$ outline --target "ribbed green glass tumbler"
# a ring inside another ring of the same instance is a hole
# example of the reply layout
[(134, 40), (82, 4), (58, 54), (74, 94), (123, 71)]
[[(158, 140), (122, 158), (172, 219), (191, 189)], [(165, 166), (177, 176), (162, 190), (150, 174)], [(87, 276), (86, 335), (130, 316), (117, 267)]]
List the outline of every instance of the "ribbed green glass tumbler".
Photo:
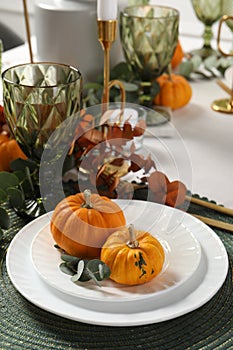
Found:
[(222, 15), (222, 10), (223, 0), (191, 0), (192, 6), (197, 17), (204, 25), (204, 31), (202, 36), (203, 40), (203, 44), (202, 48), (192, 51), (193, 54), (197, 54), (204, 58), (217, 53), (217, 51), (213, 49), (211, 45), (211, 41), (213, 37), (212, 27), (214, 23), (218, 21)]
[[(224, 15), (233, 16), (233, 0), (223, 0), (223, 6), (222, 15)], [(227, 26), (231, 29), (231, 30), (233, 34), (233, 19), (230, 19), (226, 21)]]
[(80, 110), (82, 101), (82, 76), (78, 69), (62, 64), (42, 62), (44, 63), (31, 63), (19, 65), (9, 68), (2, 74), (4, 110), (9, 127), (11, 132), (16, 139), (27, 156), (36, 161), (40, 160), (44, 147), (50, 136), (57, 127), (67, 118), (74, 115)]
[(135, 78), (139, 80), (144, 88), (144, 98), (148, 97), (148, 102), (150, 102), (150, 89), (152, 82), (164, 72), (168, 66), (171, 60), (178, 41), (179, 13), (176, 9), (168, 7), (148, 5), (143, 6), (130, 6), (125, 8), (120, 15), (120, 33), (122, 46), (125, 57), (128, 64), (131, 68), (135, 76)]

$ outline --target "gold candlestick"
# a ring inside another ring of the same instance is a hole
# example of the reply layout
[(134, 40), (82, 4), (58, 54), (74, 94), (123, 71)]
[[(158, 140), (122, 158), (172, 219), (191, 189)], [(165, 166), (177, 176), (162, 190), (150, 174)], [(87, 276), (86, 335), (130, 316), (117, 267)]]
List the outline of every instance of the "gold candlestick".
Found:
[(121, 92), (121, 99), (123, 104), (125, 101), (125, 93), (123, 84), (117, 80), (110, 82), (110, 53), (111, 47), (116, 38), (117, 26), (117, 20), (97, 20), (98, 28), (98, 39), (100, 42), (104, 51), (104, 85), (103, 90), (102, 103), (104, 104), (103, 109), (103, 113), (108, 109), (109, 99), (109, 92), (110, 88), (114, 85), (119, 85)]
[(110, 52), (112, 44), (115, 41), (116, 37), (117, 21), (115, 20), (104, 21), (102, 20), (98, 20), (98, 39), (100, 42), (104, 51), (104, 83), (103, 94), (102, 103), (106, 105), (106, 109), (109, 102), (109, 89), (110, 69)]
[[(213, 101), (212, 105), (211, 106), (214, 111), (231, 114), (233, 114), (233, 75), (232, 77), (232, 84), (231, 88), (226, 87), (224, 83), (218, 81), (217, 83), (230, 95), (230, 98), (226, 99), (221, 99)], [(221, 19), (219, 24), (217, 41), (219, 53), (220, 52), (223, 56), (228, 57), (233, 57), (233, 53), (228, 53), (226, 52), (222, 49), (220, 44), (221, 40), (221, 31), (223, 23), (230, 19), (231, 20), (233, 20), (233, 16), (231, 16), (223, 15)]]
[(26, 0), (23, 0), (24, 14), (26, 30), (28, 45), (29, 48), (30, 62), (33, 63), (33, 54), (31, 42), (31, 36), (29, 20), (27, 5), (27, 4)]

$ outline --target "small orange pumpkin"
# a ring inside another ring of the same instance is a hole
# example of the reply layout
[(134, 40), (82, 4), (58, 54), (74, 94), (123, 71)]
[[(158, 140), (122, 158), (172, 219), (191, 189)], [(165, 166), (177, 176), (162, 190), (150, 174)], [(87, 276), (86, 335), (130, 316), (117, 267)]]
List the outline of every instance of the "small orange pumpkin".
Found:
[(172, 68), (176, 68), (182, 61), (184, 57), (184, 52), (182, 47), (180, 41), (178, 41), (175, 51), (172, 58), (171, 63)]
[(58, 245), (69, 254), (83, 258), (99, 258), (101, 248), (108, 236), (118, 228), (125, 225), (125, 217), (123, 212), (117, 204), (108, 198), (97, 194), (91, 194), (90, 190), (85, 190), (84, 193), (79, 193), (75, 195), (68, 196), (59, 203), (57, 205), (52, 215), (50, 227), (53, 238)]
[(133, 285), (142, 284), (151, 280), (161, 271), (164, 263), (165, 256), (163, 248), (158, 240), (146, 231), (135, 230), (132, 224), (128, 228), (124, 228), (113, 233), (106, 241), (101, 250), (101, 260), (108, 265), (111, 271), (110, 278), (116, 282), (122, 284)]
[(162, 74), (157, 80), (160, 86), (160, 91), (155, 97), (153, 101), (155, 105), (167, 106), (174, 110), (182, 107), (186, 105), (190, 100), (192, 96), (192, 89), (189, 83), (183, 76), (176, 74)]
[(7, 134), (3, 132), (0, 136), (0, 171), (11, 171), (10, 164), (12, 161), (18, 158), (25, 159), (27, 159), (26, 155), (23, 152), (19, 146), (15, 139), (10, 139)]

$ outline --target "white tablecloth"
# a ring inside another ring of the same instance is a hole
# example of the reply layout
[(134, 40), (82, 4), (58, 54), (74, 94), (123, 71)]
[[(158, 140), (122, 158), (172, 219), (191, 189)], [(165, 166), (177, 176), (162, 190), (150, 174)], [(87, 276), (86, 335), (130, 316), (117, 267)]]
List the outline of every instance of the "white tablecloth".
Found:
[[(227, 97), (226, 93), (221, 90), (213, 80), (203, 80), (192, 82), (193, 95), (190, 103), (186, 106), (174, 112), (172, 118), (172, 125), (165, 125), (159, 129), (152, 129), (151, 134), (162, 136), (158, 138), (148, 136), (144, 138), (144, 147), (151, 152), (156, 159), (158, 170), (165, 171), (170, 180), (180, 179), (185, 182), (187, 186), (193, 193), (197, 193), (201, 196), (205, 196), (218, 203), (233, 208), (233, 115), (219, 113), (212, 111), (210, 106), (213, 100)], [(4, 53), (3, 56), (3, 68), (22, 62), (29, 61), (27, 46), (23, 46)]]

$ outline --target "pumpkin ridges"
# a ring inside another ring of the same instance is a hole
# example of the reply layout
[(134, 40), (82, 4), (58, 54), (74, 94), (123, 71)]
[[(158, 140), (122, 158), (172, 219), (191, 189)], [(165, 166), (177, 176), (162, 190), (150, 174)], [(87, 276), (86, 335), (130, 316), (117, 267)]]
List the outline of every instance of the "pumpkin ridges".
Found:
[(169, 107), (173, 109), (177, 109), (182, 107), (187, 104), (190, 100), (192, 96), (192, 89), (189, 83), (183, 76), (176, 74), (171, 73), (170, 75), (166, 74), (162, 74), (157, 80), (160, 86), (160, 91), (155, 97), (153, 101), (155, 105), (160, 105)]
[[(62, 200), (56, 207), (51, 219), (50, 229), (53, 237), (56, 243), (69, 254), (75, 255), (84, 258), (94, 257), (98, 258), (100, 254), (100, 250), (106, 239), (114, 230), (125, 225), (125, 217), (119, 206), (108, 198), (105, 200), (101, 197), (100, 201), (97, 194), (91, 195), (91, 203), (97, 208), (82, 208), (81, 206), (85, 201), (83, 194), (76, 194), (68, 197)], [(108, 213), (103, 212), (107, 202), (108, 204)]]
[[(162, 245), (160, 243), (155, 237), (151, 236), (148, 232), (140, 230), (136, 230), (134, 239), (132, 234), (129, 235), (129, 230), (125, 228), (115, 232), (108, 237), (101, 250), (101, 260), (109, 266), (111, 270), (110, 278), (118, 283), (130, 285), (142, 284), (150, 280), (161, 271), (165, 257)], [(138, 241), (139, 245), (136, 244)]]

